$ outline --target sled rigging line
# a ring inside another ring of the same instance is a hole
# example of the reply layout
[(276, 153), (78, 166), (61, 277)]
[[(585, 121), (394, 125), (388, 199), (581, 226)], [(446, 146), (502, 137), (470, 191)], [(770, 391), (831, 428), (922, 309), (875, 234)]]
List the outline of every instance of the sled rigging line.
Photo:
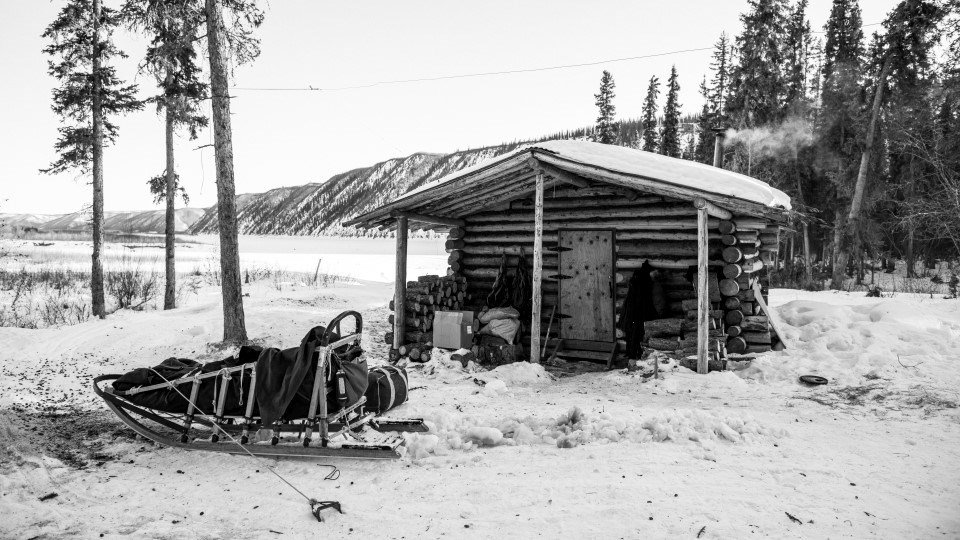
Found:
[[(320, 512), (324, 509), (329, 508), (333, 508), (343, 515), (340, 503), (337, 501), (319, 501), (308, 496), (275, 470), (273, 466), (265, 463), (265, 467), (278, 478), (306, 500), (311, 508), (311, 513), (319, 522), (323, 522)], [(195, 402), (181, 392), (176, 386), (160, 373), (156, 370), (152, 368), (147, 368), (157, 375), (198, 411), (201, 415), (208, 416)], [(240, 447), (245, 453), (254, 458), (258, 457), (251, 452), (231, 435), (217, 424), (213, 422), (212, 426), (217, 430), (224, 434), (230, 441)], [(330, 468), (332, 469), (324, 478), (324, 480), (335, 480), (339, 478), (340, 474), (340, 470), (334, 465), (322, 464), (317, 465)]]

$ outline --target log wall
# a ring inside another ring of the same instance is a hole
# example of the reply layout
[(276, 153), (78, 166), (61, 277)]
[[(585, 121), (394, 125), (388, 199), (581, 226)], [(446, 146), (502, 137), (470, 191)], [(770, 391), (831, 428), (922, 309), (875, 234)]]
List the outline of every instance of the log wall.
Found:
[[(694, 285), (697, 257), (697, 210), (691, 202), (644, 196), (630, 200), (624, 196), (601, 192), (586, 196), (574, 190), (552, 189), (545, 192), (543, 239), (545, 248), (557, 244), (559, 229), (611, 229), (615, 231), (616, 289), (616, 309), (618, 321), (632, 275), (645, 261), (658, 270), (656, 280), (662, 284), (667, 304), (658, 321), (647, 324), (648, 347), (681, 355), (696, 354), (696, 293)], [(766, 291), (766, 263), (776, 259), (778, 227), (762, 219), (735, 215), (731, 221), (708, 220), (709, 231), (711, 326), (710, 347), (714, 358), (722, 357), (731, 344), (737, 353), (768, 350), (775, 338), (770, 336), (765, 314), (757, 313), (752, 297), (752, 282), (758, 279)], [(534, 202), (531, 198), (506, 202), (495, 209), (464, 216), (465, 226), (450, 228), (446, 245), (448, 256), (448, 279), (465, 284), (466, 290), (457, 303), (461, 309), (479, 311), (484, 307), (505, 254), (510, 277), (522, 252), (528, 270), (533, 266), (534, 223)], [(551, 312), (558, 302), (558, 282), (549, 278), (558, 273), (559, 254), (546, 248), (543, 259), (544, 275), (541, 318), (541, 335), (546, 335)], [(522, 343), (528, 350), (530, 321), (526, 321)], [(424, 340), (425, 328), (411, 329), (418, 340)], [(559, 324), (555, 320), (549, 331), (551, 337), (557, 337)], [(415, 322), (425, 323), (413, 314)]]

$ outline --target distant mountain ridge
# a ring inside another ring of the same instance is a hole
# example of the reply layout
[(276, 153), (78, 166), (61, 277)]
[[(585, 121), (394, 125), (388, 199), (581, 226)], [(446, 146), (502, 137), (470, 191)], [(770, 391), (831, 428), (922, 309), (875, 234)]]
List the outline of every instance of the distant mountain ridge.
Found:
[[(76, 213), (52, 215), (40, 214), (0, 214), (0, 227), (26, 228), (31, 227), (46, 231), (81, 231), (91, 229), (90, 212), (76, 212)], [(104, 230), (111, 231), (133, 233), (162, 233), (165, 229), (165, 210), (156, 210), (120, 212), (116, 211), (105, 211)], [(208, 209), (198, 208), (179, 208), (175, 214), (175, 231), (186, 233), (194, 223), (206, 213)]]
[[(531, 140), (520, 141), (444, 154), (419, 152), (405, 157), (388, 159), (368, 167), (359, 168), (335, 175), (324, 182), (272, 189), (263, 193), (241, 194), (236, 197), (239, 233), (243, 234), (319, 236), (351, 236), (379, 234), (375, 231), (361, 231), (340, 225), (351, 218), (378, 207), (413, 189), (462, 169), (514, 150), (522, 145), (555, 139), (585, 139), (591, 136), (593, 128), (583, 128)], [(44, 230), (81, 230), (89, 227), (89, 216), (80, 214), (49, 216), (29, 214), (0, 214), (0, 224), (38, 227)], [(106, 212), (105, 229), (126, 232), (163, 232), (163, 209), (145, 212)], [(177, 231), (195, 234), (214, 234), (218, 232), (216, 206), (204, 209), (178, 209)], [(618, 145), (637, 147), (641, 136), (640, 121), (634, 118), (619, 122)]]

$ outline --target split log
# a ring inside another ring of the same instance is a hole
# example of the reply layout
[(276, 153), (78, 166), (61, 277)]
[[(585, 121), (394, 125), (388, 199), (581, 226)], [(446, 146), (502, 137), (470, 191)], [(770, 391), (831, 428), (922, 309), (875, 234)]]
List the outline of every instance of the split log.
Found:
[(755, 301), (755, 295), (753, 289), (748, 289), (746, 290), (742, 290), (737, 293), (736, 296), (738, 298), (742, 301), (748, 301), (752, 302)]
[(726, 344), (726, 348), (729, 353), (737, 354), (741, 354), (747, 351), (747, 343), (742, 337), (736, 336), (727, 340)]
[(728, 297), (723, 300), (723, 305), (724, 309), (729, 310), (742, 309), (742, 303), (740, 299), (735, 296), (731, 296), (733, 297)]
[(745, 316), (740, 324), (744, 331), (755, 332), (769, 332), (769, 319), (765, 316), (758, 316)]
[(681, 336), (683, 319), (677, 318), (666, 318), (644, 321), (644, 338), (650, 338), (675, 337)]
[(725, 278), (730, 279), (735, 279), (739, 277), (744, 271), (740, 264), (728, 264), (724, 266), (722, 271)]
[(741, 289), (736, 280), (732, 279), (724, 279), (720, 281), (719, 286), (720, 293), (724, 296), (735, 296), (739, 293)]
[(741, 302), (741, 308), (740, 308), (743, 312), (745, 316), (754, 316), (754, 302)]
[(688, 299), (682, 301), (681, 306), (684, 312), (696, 311), (698, 308), (698, 301), (694, 292), (694, 298)]
[(738, 310), (730, 310), (723, 316), (726, 326), (732, 326), (741, 325), (744, 318), (742, 311)]
[(735, 246), (727, 246), (722, 251), (722, 257), (725, 262), (730, 263), (737, 263), (743, 259), (743, 253), (739, 247)]

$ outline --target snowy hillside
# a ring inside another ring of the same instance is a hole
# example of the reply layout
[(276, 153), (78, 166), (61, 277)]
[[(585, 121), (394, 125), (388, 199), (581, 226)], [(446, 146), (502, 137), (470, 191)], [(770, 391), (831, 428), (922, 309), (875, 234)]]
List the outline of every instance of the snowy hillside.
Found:
[[(391, 159), (366, 168), (362, 168), (339, 174), (320, 184), (308, 184), (303, 186), (279, 188), (260, 194), (249, 194), (238, 196), (238, 218), (240, 234), (329, 235), (352, 235), (357, 233), (352, 229), (345, 229), (339, 225), (354, 216), (385, 203), (412, 189), (453, 172), (514, 149), (517, 143), (444, 154), (417, 153), (403, 158)], [(212, 207), (194, 226), (190, 232), (200, 234), (217, 232), (216, 208)]]

